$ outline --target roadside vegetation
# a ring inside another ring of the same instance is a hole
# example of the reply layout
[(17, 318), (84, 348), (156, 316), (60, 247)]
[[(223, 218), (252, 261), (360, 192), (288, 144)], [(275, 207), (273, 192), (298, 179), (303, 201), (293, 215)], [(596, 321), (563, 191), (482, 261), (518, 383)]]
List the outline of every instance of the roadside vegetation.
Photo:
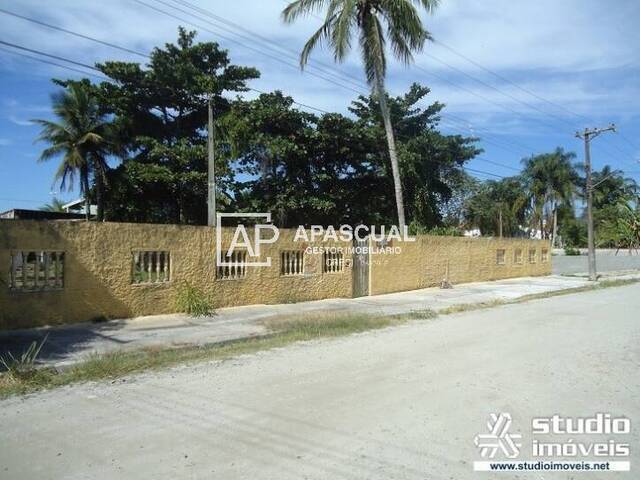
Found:
[[(404, 315), (390, 316), (355, 314), (340, 312), (333, 313), (296, 315), (265, 320), (264, 324), (268, 331), (266, 335), (201, 346), (191, 346), (174, 348), (166, 347), (150, 347), (132, 351), (119, 351), (111, 353), (91, 355), (84, 361), (61, 370), (49, 367), (36, 367), (36, 355), (28, 355), (28, 361), (13, 363), (11, 368), (0, 374), (0, 398), (16, 394), (23, 394), (81, 382), (107, 380), (114, 380), (131, 374), (183, 364), (211, 361), (219, 361), (238, 356), (285, 346), (296, 342), (341, 336), (403, 324), (411, 320), (430, 319), (437, 317), (436, 312), (426, 309)], [(35, 347), (39, 351), (42, 345)]]
[(404, 324), (411, 321), (423, 321), (433, 319), (439, 316), (552, 297), (637, 283), (638, 279), (604, 281), (588, 286), (524, 296), (514, 300), (498, 300), (489, 302), (462, 304), (435, 311), (427, 308), (400, 315), (378, 315), (339, 312), (306, 314), (270, 318), (263, 321), (268, 333), (264, 335), (202, 346), (164, 347), (149, 347), (133, 351), (119, 351), (111, 353), (90, 355), (86, 360), (60, 370), (54, 368), (37, 366), (37, 357), (43, 343), (34, 343), (21, 355), (2, 357), (0, 362), (5, 371), (0, 374), (0, 398), (18, 394), (25, 394), (77, 383), (92, 381), (116, 380), (133, 374), (185, 364), (213, 361), (218, 361), (289, 345), (298, 342), (337, 337)]
[(211, 316), (215, 314), (215, 309), (213, 304), (203, 291), (187, 282), (184, 282), (179, 288), (177, 294), (176, 303), (177, 311), (185, 313), (193, 317), (198, 317)]

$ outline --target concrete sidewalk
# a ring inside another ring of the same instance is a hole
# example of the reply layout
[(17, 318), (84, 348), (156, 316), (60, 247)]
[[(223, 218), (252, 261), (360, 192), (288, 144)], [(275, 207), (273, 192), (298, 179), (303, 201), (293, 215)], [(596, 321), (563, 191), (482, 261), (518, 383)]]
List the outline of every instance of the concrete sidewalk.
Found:
[[(192, 318), (182, 314), (160, 315), (118, 320), (95, 324), (77, 324), (68, 326), (6, 331), (0, 333), (0, 356), (10, 351), (16, 353), (23, 352), (32, 341), (41, 339), (48, 334), (48, 338), (40, 356), (41, 362), (56, 366), (64, 366), (81, 360), (92, 353), (102, 353), (153, 346), (203, 345), (265, 334), (266, 330), (261, 321), (269, 317), (295, 315), (313, 312), (353, 312), (385, 315), (409, 313), (414, 310), (429, 309), (439, 311), (455, 305), (504, 300), (514, 300), (529, 295), (581, 287), (591, 284), (585, 278), (556, 276), (530, 277), (457, 285), (450, 289), (433, 288), (352, 299), (333, 299), (278, 305), (256, 305), (219, 309), (213, 317)], [(616, 276), (609, 273), (605, 280), (640, 278), (640, 272), (623, 272)]]

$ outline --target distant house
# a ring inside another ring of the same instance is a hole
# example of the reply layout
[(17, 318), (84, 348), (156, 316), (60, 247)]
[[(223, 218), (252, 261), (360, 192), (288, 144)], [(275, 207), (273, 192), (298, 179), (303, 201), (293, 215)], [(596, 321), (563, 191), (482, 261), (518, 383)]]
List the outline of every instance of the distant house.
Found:
[[(0, 213), (0, 219), (44, 220), (81, 220), (85, 219), (85, 203), (84, 199), (77, 199), (62, 205), (63, 212), (50, 211), (26, 209), (13, 209)], [(97, 205), (90, 205), (90, 216), (95, 216), (97, 213)]]
[[(71, 213), (82, 213), (84, 216), (85, 210), (85, 199), (77, 199), (63, 205), (62, 207), (66, 212)], [(90, 205), (90, 215), (94, 217), (97, 213), (97, 205)]]
[(86, 216), (82, 213), (60, 212), (24, 209), (12, 209), (4, 212), (0, 213), (0, 219), (31, 220), (83, 220)]

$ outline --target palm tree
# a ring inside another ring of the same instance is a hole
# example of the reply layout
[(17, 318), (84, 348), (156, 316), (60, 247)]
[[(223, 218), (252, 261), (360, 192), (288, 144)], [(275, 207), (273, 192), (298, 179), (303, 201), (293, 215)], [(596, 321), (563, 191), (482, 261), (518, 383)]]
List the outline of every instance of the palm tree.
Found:
[(523, 160), (524, 167), (523, 174), (527, 187), (533, 212), (533, 224), (539, 223), (541, 234), (545, 229), (544, 218), (547, 217), (547, 228), (551, 222), (551, 244), (555, 247), (558, 225), (558, 209), (562, 204), (572, 207), (576, 192), (577, 174), (572, 162), (576, 154), (572, 152), (566, 152), (561, 148), (557, 148), (554, 152), (530, 157)]
[(299, 17), (308, 15), (326, 8), (326, 14), (323, 25), (312, 35), (303, 48), (300, 59), (301, 68), (305, 66), (313, 49), (325, 40), (333, 50), (334, 58), (338, 63), (345, 59), (351, 48), (352, 35), (356, 29), (367, 81), (379, 102), (386, 135), (394, 183), (399, 226), (403, 230), (405, 223), (403, 193), (394, 135), (385, 87), (386, 65), (385, 46), (388, 38), (394, 56), (404, 63), (409, 64), (413, 59), (413, 52), (420, 51), (426, 41), (431, 39), (429, 32), (424, 28), (415, 5), (422, 6), (430, 13), (438, 4), (439, 0), (294, 0), (282, 12), (283, 20), (287, 23), (293, 23)]
[(54, 197), (51, 202), (46, 204), (42, 206), (39, 210), (49, 212), (64, 212), (65, 210), (64, 208), (65, 202), (59, 199)]
[(43, 127), (37, 141), (45, 141), (50, 145), (40, 155), (39, 162), (62, 156), (62, 160), (54, 177), (54, 183), (59, 181), (61, 191), (67, 186), (72, 189), (77, 174), (80, 181), (80, 192), (84, 195), (86, 221), (90, 216), (90, 177), (93, 176), (96, 188), (96, 199), (98, 206), (98, 220), (104, 219), (103, 196), (105, 177), (108, 166), (106, 161), (109, 145), (108, 139), (110, 127), (99, 110), (98, 102), (85, 84), (72, 83), (63, 91), (57, 93), (52, 96), (53, 111), (58, 121), (36, 119), (32, 121)]

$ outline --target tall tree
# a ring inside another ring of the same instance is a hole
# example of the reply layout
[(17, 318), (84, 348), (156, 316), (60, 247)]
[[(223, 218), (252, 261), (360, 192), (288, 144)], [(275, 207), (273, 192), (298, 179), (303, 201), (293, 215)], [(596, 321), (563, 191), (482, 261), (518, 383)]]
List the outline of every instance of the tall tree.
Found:
[(573, 165), (576, 153), (566, 152), (561, 148), (557, 148), (554, 152), (530, 157), (523, 160), (523, 176), (529, 196), (532, 210), (533, 225), (538, 224), (541, 232), (551, 237), (552, 246), (555, 246), (558, 228), (558, 210), (561, 205), (572, 207), (574, 198), (576, 193), (577, 173)]
[[(39, 162), (62, 156), (62, 160), (55, 175), (54, 183), (59, 181), (61, 190), (68, 186), (71, 190), (76, 174), (80, 181), (80, 192), (84, 195), (86, 220), (90, 219), (90, 177), (93, 176), (97, 185), (102, 183), (107, 168), (106, 155), (109, 149), (109, 124), (100, 111), (98, 101), (91, 89), (82, 83), (68, 84), (65, 90), (52, 95), (53, 111), (57, 121), (38, 119), (32, 120), (43, 128), (37, 140), (46, 142), (50, 145), (40, 154)], [(99, 219), (101, 221), (102, 197), (98, 195)]]
[(490, 180), (485, 182), (479, 187), (478, 192), (467, 199), (465, 207), (465, 217), (469, 226), (478, 228), (482, 235), (491, 235), (516, 236), (524, 234), (522, 227), (526, 221), (527, 203), (527, 198), (524, 193), (523, 180), (519, 175), (498, 180)]
[(430, 13), (437, 5), (439, 0), (294, 0), (283, 10), (282, 17), (285, 22), (292, 23), (298, 18), (326, 8), (326, 15), (323, 25), (312, 35), (303, 48), (300, 59), (301, 67), (305, 66), (313, 49), (324, 41), (332, 48), (335, 60), (339, 62), (343, 61), (351, 50), (352, 36), (357, 32), (361, 55), (364, 65), (367, 82), (377, 95), (383, 119), (392, 171), (398, 219), (398, 223), (402, 229), (405, 224), (405, 212), (402, 182), (393, 127), (385, 89), (386, 63), (385, 45), (388, 39), (395, 57), (406, 64), (413, 61), (413, 52), (420, 51), (431, 36), (424, 27), (414, 4), (422, 6)]
[[(114, 116), (114, 121), (122, 135), (124, 146), (128, 154), (122, 164), (110, 174), (109, 208), (120, 220), (169, 223), (206, 223), (207, 161), (206, 147), (207, 99), (212, 98), (216, 122), (230, 109), (229, 93), (247, 91), (246, 81), (259, 77), (257, 69), (232, 64), (227, 52), (214, 42), (195, 43), (196, 33), (180, 28), (177, 42), (153, 50), (149, 64), (145, 66), (130, 62), (108, 62), (98, 65), (99, 69), (114, 82), (102, 82), (98, 89), (105, 111)], [(216, 155), (217, 190), (224, 191), (230, 182), (228, 165), (223, 155)]]
[[(301, 224), (387, 224), (395, 220), (394, 184), (389, 174), (390, 166), (385, 151), (384, 127), (376, 95), (358, 97), (350, 108), (353, 118), (333, 113), (318, 116), (297, 110), (291, 98), (277, 92), (263, 95), (253, 101), (235, 102), (227, 119), (229, 134), (237, 151), (233, 153), (235, 183), (233, 197), (236, 209), (248, 211), (272, 211), (279, 225), (294, 226)], [(404, 139), (398, 150), (398, 157), (403, 164), (402, 179), (407, 195), (406, 208), (417, 228), (429, 229), (442, 224), (445, 208), (454, 191), (465, 178), (462, 165), (481, 151), (475, 147), (476, 139), (457, 136), (447, 136), (438, 132), (439, 113), (445, 106), (437, 102), (425, 107), (420, 106), (430, 91), (416, 83), (406, 94), (389, 98), (389, 107), (399, 137)]]

